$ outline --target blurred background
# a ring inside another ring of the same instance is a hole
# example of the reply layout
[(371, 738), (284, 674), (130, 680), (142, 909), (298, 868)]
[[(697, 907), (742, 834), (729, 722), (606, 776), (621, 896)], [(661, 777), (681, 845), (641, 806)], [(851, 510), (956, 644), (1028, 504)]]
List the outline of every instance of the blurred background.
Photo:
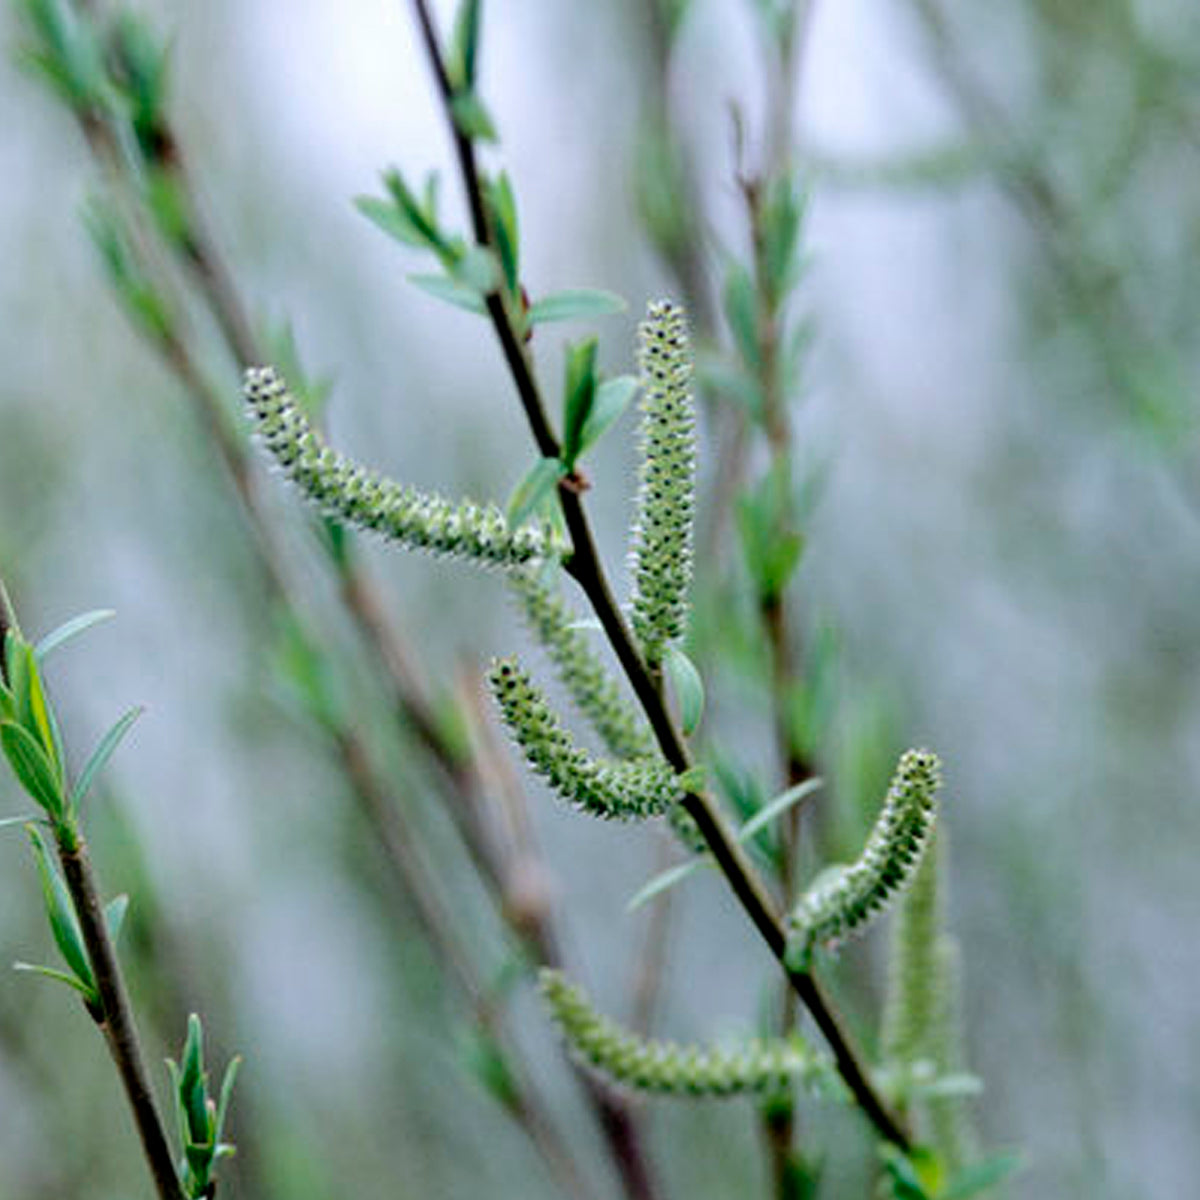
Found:
[[(975, 1108), (984, 1144), (1025, 1151), (1012, 1196), (1187, 1196), (1200, 1167), (1200, 944), (1193, 775), (1200, 769), (1200, 499), (1195, 391), (1200, 241), (1200, 10), (1182, 0), (816, 1), (781, 55), (776, 6), (747, 0), (524, 2), (486, 6), (481, 85), (519, 201), (524, 281), (534, 295), (582, 285), (628, 297), (629, 312), (596, 322), (605, 370), (630, 371), (634, 326), (646, 300), (668, 293), (688, 302), (705, 354), (700, 610), (693, 644), (710, 692), (702, 746), (775, 793), (770, 703), (743, 605), (711, 610), (742, 577), (723, 461), (762, 462), (720, 368), (736, 339), (721, 292), (749, 248), (741, 174), (790, 161), (805, 179), (804, 272), (788, 310), (809, 343), (787, 405), (806, 549), (786, 595), (809, 688), (811, 754), (828, 782), (819, 802), (828, 841), (852, 854), (903, 746), (926, 742), (946, 759), (952, 930), (962, 946), (968, 1059), (986, 1086)], [(760, 1023), (772, 967), (714, 873), (678, 888), (665, 932), (628, 898), (672, 856), (649, 835), (565, 814), (490, 733), (477, 675), (494, 653), (533, 652), (500, 578), (356, 543), (352, 567), (409, 653), (446, 762), (432, 764), (421, 731), (398, 727), (361, 616), (345, 606), (346, 568), (279, 481), (254, 462), (253, 492), (291, 599), (283, 605), (178, 361), (128, 319), (80, 216), (107, 173), (67, 108), (20, 62), (20, 5), (0, 8), (0, 567), (31, 634), (98, 606), (119, 614), (55, 660), (50, 681), (76, 757), (129, 704), (148, 705), (88, 818), (106, 888), (132, 893), (131, 974), (152, 1060), (178, 1053), (188, 1011), (202, 1012), (215, 1060), (243, 1052), (227, 1196), (308, 1198), (571, 1194), (507, 1106), (501, 1058), (522, 1063), (594, 1197), (622, 1194), (584, 1094), (567, 1068), (512, 944), (527, 910), (552, 913), (562, 957), (606, 1011), (628, 1018), (650, 961), (657, 1033), (683, 1038), (722, 1036)], [(199, 208), (260, 345), (276, 347), (286, 326), (309, 377), (332, 384), (324, 415), (335, 444), (411, 483), (503, 502), (534, 457), (490, 329), (405, 282), (423, 264), (353, 210), (393, 163), (414, 179), (439, 166), (448, 224), (463, 216), (443, 122), (405, 5), (379, 0), (145, 5), (170, 45), (168, 110)], [(99, 1038), (70, 994), (26, 975), (0, 979), (0, 1198), (148, 1195), (135, 1139)], [(768, 1194), (754, 1105), (664, 1102), (636, 1109), (662, 1197)], [(190, 363), (235, 427), (239, 357), (185, 270), (162, 263)], [(0, 838), (0, 962), (52, 957), (29, 851), (10, 830)], [(443, 795), (463, 744), (476, 746), (475, 818), (494, 841), (497, 811), (542, 847), (502, 861), (499, 906)], [(596, 453), (589, 501), (607, 560), (622, 581), (635, 466), (629, 416)], [(810, 1107), (801, 1110), (800, 1139), (827, 1151), (821, 1197), (868, 1195), (872, 1162), (858, 1118)], [(882, 937), (846, 948), (833, 985), (864, 1042), (878, 1024)], [(406, 849), (424, 866), (478, 995), (471, 998), (390, 862)], [(548, 392), (557, 397), (564, 341), (583, 326), (539, 328), (532, 350)], [(365, 805), (359, 750), (400, 824)], [(487, 1018), (503, 1009), (504, 1055)], [(19, 808), (7, 781), (0, 817)]]

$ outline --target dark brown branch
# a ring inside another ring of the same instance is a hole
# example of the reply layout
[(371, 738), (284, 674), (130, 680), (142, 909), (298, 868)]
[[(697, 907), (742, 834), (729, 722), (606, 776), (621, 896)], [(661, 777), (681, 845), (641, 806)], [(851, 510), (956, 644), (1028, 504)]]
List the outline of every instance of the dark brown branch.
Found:
[[(787, 936), (767, 891), (710, 799), (700, 791), (691, 791), (682, 800), (685, 810), (693, 818), (726, 880), (828, 1042), (840, 1072), (860, 1108), (885, 1139), (907, 1150), (911, 1139), (876, 1092), (818, 984), (810, 974), (789, 969), (783, 962)], [(633, 642), (604, 573), (579, 492), (565, 479), (558, 493), (573, 550), (564, 565), (586, 595), (644, 711), (665, 759), (679, 774), (689, 770), (691, 762), (661, 694)], [(541, 454), (557, 458), (560, 445), (550, 429), (539, 390), (525, 354), (510, 355), (507, 347), (520, 345), (504, 305), (488, 303), (488, 311)], [(452, 95), (441, 52), (425, 0), (412, 0), (422, 31), (429, 59), (453, 133), (471, 213), (483, 211), (482, 195), (470, 143), (455, 126), (449, 105)], [(486, 221), (475, 228), (483, 246), (491, 246)]]
[(184, 1200), (171, 1151), (154, 1102), (122, 973), (107, 928), (99, 890), (84, 841), (71, 830), (55, 829), (58, 851), (66, 885), (77, 913), (99, 997), (99, 1010), (91, 1013), (103, 1032), (127, 1097), (147, 1161), (161, 1200)]

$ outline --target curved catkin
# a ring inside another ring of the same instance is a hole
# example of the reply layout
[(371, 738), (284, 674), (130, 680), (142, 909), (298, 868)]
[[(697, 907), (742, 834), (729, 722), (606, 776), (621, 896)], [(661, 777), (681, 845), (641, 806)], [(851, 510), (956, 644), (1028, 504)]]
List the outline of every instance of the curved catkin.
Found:
[(356, 464), (328, 446), (300, 410), (277, 371), (270, 367), (247, 370), (243, 390), (262, 442), (291, 481), (329, 516), (413, 548), (478, 561), (488, 565), (511, 567), (561, 554), (561, 549), (547, 527), (529, 524), (512, 530), (498, 507), (466, 501), (456, 502), (400, 484)]
[(539, 976), (539, 988), (552, 1017), (574, 1055), (616, 1083), (644, 1092), (689, 1097), (713, 1097), (782, 1092), (797, 1082), (838, 1095), (841, 1087), (831, 1061), (798, 1036), (783, 1040), (751, 1040), (736, 1048), (691, 1046), (643, 1039), (598, 1013), (582, 990), (572, 985), (560, 972), (543, 968)]
[(653, 737), (646, 721), (623, 696), (620, 689), (593, 650), (586, 635), (574, 624), (574, 614), (556, 593), (541, 583), (533, 571), (518, 571), (510, 576), (513, 589), (518, 597), (527, 623), (550, 657), (578, 709), (588, 720), (613, 755), (619, 758), (631, 758), (653, 754), (655, 749)]
[(642, 392), (641, 457), (632, 556), (633, 569), (632, 628), (648, 664), (660, 665), (667, 644), (683, 635), (687, 616), (687, 595), (691, 583), (696, 461), (694, 404), (691, 394), (692, 358), (683, 310), (667, 301), (651, 304), (639, 331), (639, 364)]
[(642, 819), (667, 813), (683, 796), (677, 777), (665, 760), (655, 756), (613, 762), (596, 759), (572, 740), (531, 678), (511, 658), (495, 662), (489, 672), (489, 684), (502, 714), (503, 721), (525, 754), (528, 762), (564, 799), (592, 815), (610, 819)]
[(880, 814), (859, 859), (851, 865), (826, 871), (801, 899), (789, 918), (789, 962), (804, 969), (815, 946), (834, 943), (866, 926), (873, 917), (885, 909), (893, 896), (910, 881), (932, 837), (936, 819), (936, 797), (940, 782), (940, 762), (935, 754), (924, 750), (909, 750), (902, 756)]

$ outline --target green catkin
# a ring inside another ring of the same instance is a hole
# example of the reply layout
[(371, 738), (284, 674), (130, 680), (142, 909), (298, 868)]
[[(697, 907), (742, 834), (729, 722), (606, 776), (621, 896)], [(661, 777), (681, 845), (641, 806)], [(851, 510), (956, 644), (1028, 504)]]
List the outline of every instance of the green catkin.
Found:
[(534, 771), (545, 779), (564, 799), (592, 815), (609, 819), (633, 820), (662, 815), (671, 810), (683, 796), (677, 777), (665, 760), (654, 756), (620, 761), (598, 760), (576, 744), (555, 715), (545, 698), (528, 675), (511, 658), (495, 662), (489, 672), (488, 680), (504, 721)]
[(645, 721), (623, 697), (620, 689), (593, 650), (585, 633), (576, 626), (574, 614), (555, 592), (541, 583), (532, 571), (519, 571), (510, 577), (528, 624), (556, 667), (558, 675), (579, 710), (589, 721), (610, 753), (619, 758), (634, 758), (653, 754), (655, 749), (653, 737)]
[(940, 835), (935, 835), (909, 887), (896, 909), (891, 925), (887, 986), (882, 1023), (881, 1042), (885, 1062), (900, 1075), (902, 1095), (915, 1068), (922, 1062), (933, 1063), (932, 1039), (939, 1000), (938, 944), (942, 926), (942, 907), (940, 881), (943, 854)]
[[(961, 1002), (961, 965), (956, 940), (943, 934), (937, 941), (935, 964), (937, 987), (937, 1002), (930, 1042), (934, 1067), (939, 1078), (963, 1073), (966, 1069)], [(930, 1143), (949, 1172), (957, 1173), (978, 1156), (978, 1139), (969, 1109), (970, 1096), (936, 1094), (925, 1098), (924, 1105)]]
[(669, 302), (652, 303), (639, 331), (639, 365), (642, 391), (641, 458), (632, 556), (633, 570), (632, 627), (642, 652), (652, 668), (660, 666), (668, 644), (684, 635), (691, 579), (696, 458), (694, 406), (690, 390), (692, 361), (684, 312)]
[(977, 1143), (969, 1112), (969, 1097), (959, 1094), (921, 1094), (920, 1083), (963, 1074), (966, 1068), (961, 1023), (958, 951), (954, 940), (945, 933), (946, 915), (944, 881), (947, 850), (944, 830), (937, 831), (911, 885), (898, 906), (892, 928), (882, 1035), (883, 1057), (901, 1100), (909, 1100), (923, 1137), (952, 1175), (975, 1157)]
[(930, 841), (936, 822), (936, 796), (940, 783), (940, 763), (935, 754), (922, 750), (910, 750), (902, 756), (878, 819), (858, 860), (849, 866), (833, 868), (823, 873), (799, 902), (789, 918), (788, 957), (797, 967), (806, 968), (816, 945), (828, 945), (864, 928), (910, 880)]
[(782, 1092), (798, 1082), (814, 1089), (841, 1096), (842, 1089), (831, 1060), (797, 1035), (785, 1040), (752, 1040), (735, 1049), (693, 1046), (642, 1039), (597, 1012), (582, 990), (570, 984), (560, 972), (543, 968), (539, 976), (540, 991), (552, 1017), (573, 1053), (613, 1082), (644, 1092), (689, 1097), (711, 1097)]
[(396, 482), (360, 466), (328, 447), (301, 411), (276, 370), (270, 367), (247, 370), (243, 389), (262, 441), (291, 481), (329, 516), (413, 548), (478, 561), (488, 565), (515, 567), (534, 560), (558, 556), (563, 551), (547, 526), (528, 524), (512, 530), (498, 507), (465, 501), (456, 502)]

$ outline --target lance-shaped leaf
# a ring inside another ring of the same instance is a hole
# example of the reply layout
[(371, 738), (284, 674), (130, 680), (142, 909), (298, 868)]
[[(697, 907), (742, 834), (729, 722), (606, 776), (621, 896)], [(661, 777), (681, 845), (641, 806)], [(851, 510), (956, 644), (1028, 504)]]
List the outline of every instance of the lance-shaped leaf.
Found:
[(37, 644), (34, 653), (40, 664), (51, 654), (75, 637), (103, 621), (115, 616), (115, 611), (110, 609), (100, 609), (83, 613), (69, 620), (42, 638)]
[(862, 929), (910, 881), (932, 837), (936, 816), (936, 796), (940, 783), (940, 763), (935, 754), (924, 750), (910, 750), (902, 756), (880, 815), (858, 860), (849, 866), (837, 866), (824, 871), (803, 896), (789, 918), (787, 962), (792, 969), (808, 970), (812, 952), (817, 945), (828, 945)]
[(646, 722), (624, 697), (619, 686), (594, 651), (586, 634), (579, 626), (573, 613), (557, 594), (541, 583), (535, 573), (526, 570), (513, 573), (510, 577), (530, 628), (548, 654), (576, 706), (600, 736), (609, 752), (620, 758), (640, 757), (654, 753), (654, 740)]
[(98, 775), (103, 769), (131, 727), (144, 711), (144, 706), (135, 706), (124, 714), (106, 733), (99, 742), (81, 771), (72, 794), (72, 802), (77, 809), (87, 797)]
[(661, 662), (666, 645), (684, 634), (691, 577), (696, 457), (693, 402), (691, 394), (692, 360), (683, 311), (668, 302), (651, 304), (639, 335), (639, 364), (642, 387), (641, 455), (633, 550), (634, 585), (631, 624), (646, 659), (653, 667)]
[(62, 815), (65, 805), (65, 800), (49, 759), (39, 743), (24, 727), (11, 721), (2, 721), (0, 725), (0, 745), (14, 774), (29, 796), (51, 816), (56, 818)]
[(244, 391), (263, 442), (290, 479), (327, 514), (413, 548), (508, 567), (560, 554), (562, 547), (545, 525), (529, 524), (512, 529), (498, 507), (466, 501), (455, 502), (402, 485), (362, 467), (328, 447), (297, 406), (279, 375), (271, 367), (247, 371)]
[(553, 713), (542, 693), (513, 659), (495, 662), (489, 673), (489, 682), (503, 719), (530, 764), (564, 799), (594, 816), (615, 819), (638, 819), (665, 814), (681, 799), (683, 793), (676, 775), (662, 758), (650, 757), (619, 761), (598, 760), (576, 744)]
[(570, 984), (560, 972), (544, 969), (538, 978), (541, 994), (572, 1053), (614, 1082), (650, 1093), (697, 1097), (781, 1092), (798, 1082), (833, 1095), (841, 1095), (841, 1088), (831, 1060), (798, 1037), (768, 1041), (753, 1039), (730, 1049), (645, 1040), (598, 1013), (582, 990)]
[(185, 1195), (196, 1200), (212, 1195), (215, 1189), (213, 1174), (218, 1160), (234, 1153), (234, 1147), (221, 1141), (232, 1090), (240, 1062), (236, 1057), (229, 1062), (218, 1099), (212, 1098), (209, 1088), (209, 1077), (204, 1065), (202, 1026), (198, 1015), (189, 1016), (187, 1035), (180, 1061), (166, 1060), (174, 1095), (178, 1130), (183, 1152), (182, 1182)]
[(50, 860), (46, 845), (39, 831), (30, 825), (27, 830), (31, 843), (42, 887), (44, 901), (54, 940), (77, 983), (78, 988), (92, 1004), (98, 1003), (98, 993), (77, 915), (72, 900), (60, 875)]

